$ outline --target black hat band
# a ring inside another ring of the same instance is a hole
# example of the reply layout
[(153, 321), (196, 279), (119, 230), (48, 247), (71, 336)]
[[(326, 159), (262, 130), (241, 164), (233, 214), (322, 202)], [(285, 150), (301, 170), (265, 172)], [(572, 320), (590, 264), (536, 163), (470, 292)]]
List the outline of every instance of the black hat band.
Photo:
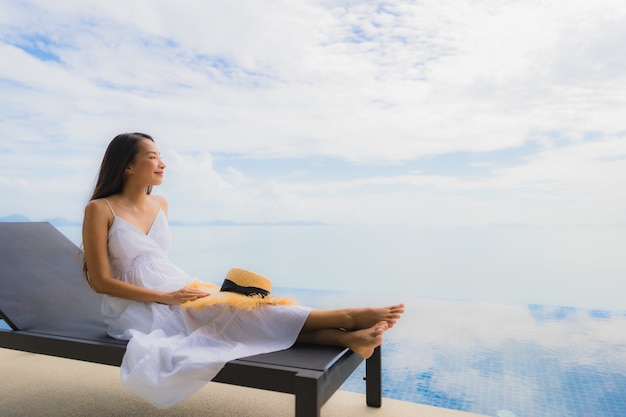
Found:
[(264, 289), (256, 287), (251, 287), (241, 286), (230, 280), (224, 279), (222, 286), (220, 291), (225, 292), (232, 292), (237, 293), (248, 296), (254, 296), (258, 295), (264, 298), (270, 294), (270, 292)]

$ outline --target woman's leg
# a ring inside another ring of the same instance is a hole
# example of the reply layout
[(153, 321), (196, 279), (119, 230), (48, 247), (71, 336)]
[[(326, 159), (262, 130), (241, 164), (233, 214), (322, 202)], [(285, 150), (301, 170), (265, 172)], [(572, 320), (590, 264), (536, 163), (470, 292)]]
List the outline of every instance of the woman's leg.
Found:
[(332, 310), (313, 310), (309, 315), (303, 327), (303, 331), (326, 329), (338, 329), (357, 330), (370, 328), (380, 322), (387, 322), (387, 328), (391, 328), (401, 316), (404, 311), (404, 305), (400, 304), (394, 306), (379, 308), (351, 308)]
[(326, 345), (333, 345), (347, 347), (367, 360), (373, 353), (375, 348), (382, 344), (384, 331), (388, 329), (388, 324), (384, 320), (368, 328), (353, 331), (349, 331), (337, 329), (320, 329), (301, 332), (298, 338), (298, 342)]

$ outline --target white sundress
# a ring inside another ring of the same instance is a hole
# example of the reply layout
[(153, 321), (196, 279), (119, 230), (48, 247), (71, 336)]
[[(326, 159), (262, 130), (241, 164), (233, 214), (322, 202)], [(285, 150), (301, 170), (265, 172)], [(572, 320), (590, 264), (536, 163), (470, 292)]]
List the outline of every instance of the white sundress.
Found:
[[(227, 361), (251, 355), (286, 349), (294, 344), (311, 309), (303, 306), (264, 306), (256, 310), (248, 311), (224, 305), (216, 305), (197, 310), (154, 303), (132, 301), (105, 295), (102, 304), (102, 312), (110, 336), (129, 341), (121, 368), (121, 378), (124, 386), (157, 407), (169, 407), (194, 393), (214, 377)], [(166, 217), (160, 208), (149, 232), (145, 234), (121, 217), (116, 216), (107, 200), (115, 218), (108, 232), (108, 250), (112, 276), (128, 283), (162, 291), (173, 291), (181, 288), (194, 280), (170, 261), (167, 253), (170, 246), (170, 232)]]

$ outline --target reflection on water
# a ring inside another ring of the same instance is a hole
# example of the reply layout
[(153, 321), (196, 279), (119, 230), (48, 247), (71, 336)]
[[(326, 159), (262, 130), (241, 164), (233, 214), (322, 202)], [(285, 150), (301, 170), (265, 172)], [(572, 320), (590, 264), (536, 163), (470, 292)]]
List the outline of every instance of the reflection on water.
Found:
[[(387, 333), (383, 351), (383, 393), (384, 397), (493, 416), (504, 415), (543, 417), (626, 416), (626, 312), (591, 310), (577, 308), (448, 301), (427, 299), (404, 299), (408, 311), (401, 321)], [(357, 294), (287, 290), (302, 303), (321, 308), (329, 308), (350, 305), (380, 305), (398, 301), (385, 297)], [(363, 371), (357, 371), (342, 387), (346, 390), (364, 392)]]

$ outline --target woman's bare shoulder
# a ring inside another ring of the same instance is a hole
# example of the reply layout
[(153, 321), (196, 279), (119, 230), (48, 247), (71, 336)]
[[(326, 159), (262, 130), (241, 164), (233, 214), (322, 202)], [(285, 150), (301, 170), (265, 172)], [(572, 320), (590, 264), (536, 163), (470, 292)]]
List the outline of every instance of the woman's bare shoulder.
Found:
[(95, 199), (91, 200), (87, 203), (85, 207), (85, 211), (95, 212), (99, 212), (104, 210), (105, 209), (110, 210), (106, 201), (102, 198), (98, 199)]
[(88, 202), (85, 207), (85, 220), (93, 220), (97, 222), (100, 220), (105, 220), (109, 225), (113, 219), (113, 214), (110, 207), (106, 200), (102, 199), (93, 199)]

